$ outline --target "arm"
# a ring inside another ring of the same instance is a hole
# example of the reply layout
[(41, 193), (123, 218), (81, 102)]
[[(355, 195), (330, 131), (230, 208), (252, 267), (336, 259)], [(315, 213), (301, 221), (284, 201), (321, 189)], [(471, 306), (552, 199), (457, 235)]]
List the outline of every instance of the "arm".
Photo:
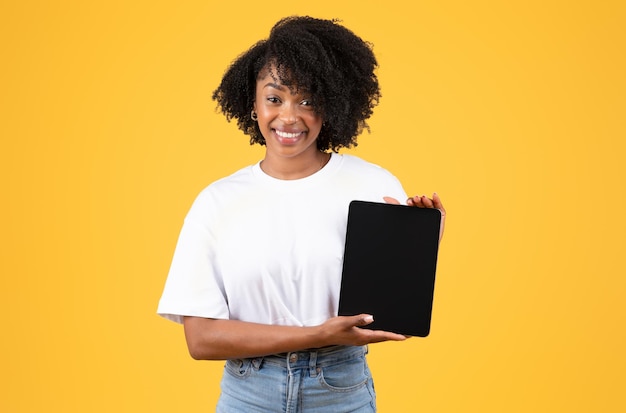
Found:
[[(441, 241), (443, 234), (445, 226), (445, 222), (446, 212), (440, 199), (437, 193), (434, 193), (432, 199), (425, 196), (415, 196), (407, 198), (407, 205), (422, 208), (434, 208), (438, 209), (441, 213), (441, 223), (439, 237), (439, 241)], [(390, 197), (384, 197), (385, 202), (392, 204), (400, 204), (400, 202), (394, 198)]]
[(354, 316), (343, 316), (333, 317), (321, 325), (310, 327), (282, 326), (260, 324), (231, 320), (212, 319), (196, 317), (184, 317), (184, 324), (185, 335), (190, 355), (197, 360), (215, 360), (252, 357), (311, 348), (317, 348), (332, 345), (362, 345), (391, 340), (399, 341), (404, 340), (405, 336), (389, 332), (358, 328), (372, 322), (374, 317), (364, 314)]

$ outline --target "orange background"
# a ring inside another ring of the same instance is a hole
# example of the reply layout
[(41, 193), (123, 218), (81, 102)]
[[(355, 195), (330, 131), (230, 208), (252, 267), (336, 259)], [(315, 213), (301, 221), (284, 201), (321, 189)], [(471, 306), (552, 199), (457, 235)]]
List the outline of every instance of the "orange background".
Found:
[(197, 193), (210, 182), (258, 160), (263, 153), (217, 112), (210, 96), (230, 60), (263, 36), (278, 18), (296, 13), (339, 19), (373, 45), (379, 59), (383, 98), (355, 153), (394, 172), (411, 194), (439, 192), (450, 214), (440, 254), (432, 333), (428, 338), (372, 346), (370, 356), (381, 412), (612, 412), (625, 411), (626, 327), (624, 150), (626, 104), (624, 2), (596, 1), (465, 2), (291, 1), (221, 3), (140, 1), (3, 2), (0, 6), (1, 87), (0, 92), (0, 174), (3, 206), (0, 269), (1, 354), (4, 383), (0, 389), (1, 412), (211, 411), (218, 396), (221, 362), (194, 362), (187, 354), (181, 327), (156, 316), (155, 312), (183, 217)]

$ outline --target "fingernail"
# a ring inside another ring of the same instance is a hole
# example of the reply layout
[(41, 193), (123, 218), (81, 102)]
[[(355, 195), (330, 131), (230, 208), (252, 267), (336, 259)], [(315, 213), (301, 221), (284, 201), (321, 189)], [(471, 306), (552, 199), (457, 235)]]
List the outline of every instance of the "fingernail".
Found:
[(363, 318), (363, 320), (367, 322), (372, 322), (374, 319), (372, 315), (369, 315)]

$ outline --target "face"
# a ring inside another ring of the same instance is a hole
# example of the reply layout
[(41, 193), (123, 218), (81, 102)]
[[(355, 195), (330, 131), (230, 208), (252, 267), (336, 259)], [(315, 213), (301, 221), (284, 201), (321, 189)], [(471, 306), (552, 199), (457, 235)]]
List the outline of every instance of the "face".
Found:
[(258, 116), (257, 123), (266, 142), (267, 157), (299, 157), (303, 159), (314, 158), (317, 154), (316, 141), (322, 127), (322, 118), (314, 110), (313, 103), (308, 95), (290, 89), (280, 83), (276, 76), (272, 76), (269, 70), (257, 80), (254, 108)]

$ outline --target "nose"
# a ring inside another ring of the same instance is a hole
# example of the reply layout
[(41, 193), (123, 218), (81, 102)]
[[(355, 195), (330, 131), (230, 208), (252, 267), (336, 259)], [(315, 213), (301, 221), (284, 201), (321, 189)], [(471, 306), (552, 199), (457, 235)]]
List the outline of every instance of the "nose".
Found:
[(297, 109), (292, 105), (287, 104), (282, 106), (280, 113), (280, 120), (286, 124), (293, 124), (297, 122)]

